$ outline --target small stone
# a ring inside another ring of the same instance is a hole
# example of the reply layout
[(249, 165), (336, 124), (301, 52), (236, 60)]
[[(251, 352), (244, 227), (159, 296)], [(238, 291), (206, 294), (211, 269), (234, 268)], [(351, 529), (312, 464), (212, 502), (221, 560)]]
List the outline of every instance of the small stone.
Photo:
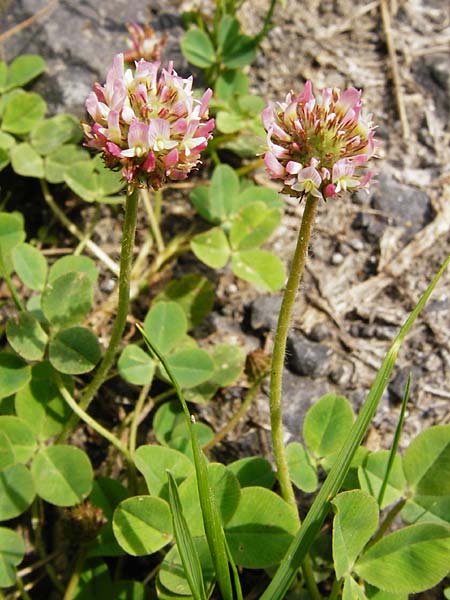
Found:
[(331, 371), (329, 375), (329, 379), (334, 383), (340, 386), (344, 386), (349, 383), (352, 375), (352, 369), (350, 365), (346, 364), (342, 364), (337, 367)]
[(302, 336), (301, 335), (288, 337), (288, 347), (287, 360), (289, 369), (294, 373), (315, 378), (321, 377), (327, 375), (329, 371), (333, 354), (332, 350), (328, 347), (319, 343), (311, 342)]
[(250, 310), (250, 325), (252, 330), (261, 332), (272, 331), (276, 329), (277, 322), (282, 300), (281, 296), (260, 296), (251, 303)]
[(329, 328), (326, 323), (322, 321), (314, 325), (310, 331), (308, 336), (312, 341), (316, 342), (320, 342), (326, 339), (331, 337), (331, 333)]
[(349, 241), (349, 244), (353, 250), (357, 251), (362, 251), (364, 248), (364, 243), (360, 238), (356, 238)]
[(419, 369), (403, 368), (398, 370), (398, 372), (388, 386), (389, 398), (392, 403), (397, 404), (402, 402), (410, 372), (412, 375), (410, 393), (410, 401), (417, 391), (420, 375)]
[(332, 265), (336, 266), (340, 265), (344, 261), (344, 257), (341, 253), (337, 252), (335, 252), (332, 256), (330, 261)]

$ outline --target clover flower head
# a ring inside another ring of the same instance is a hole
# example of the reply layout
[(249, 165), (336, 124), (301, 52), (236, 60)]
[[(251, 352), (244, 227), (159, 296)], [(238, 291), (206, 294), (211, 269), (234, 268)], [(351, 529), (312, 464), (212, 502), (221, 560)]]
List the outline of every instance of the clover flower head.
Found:
[(214, 126), (214, 119), (208, 119), (208, 105), (213, 92), (208, 89), (198, 101), (192, 94), (192, 77), (185, 79), (178, 76), (172, 65), (160, 71), (158, 63), (141, 60), (135, 63), (135, 70), (125, 69), (123, 53), (115, 57), (103, 86), (96, 84), (86, 100), (86, 109), (92, 119), (93, 123), (83, 123), (87, 146), (97, 149), (102, 152), (106, 164), (112, 168), (121, 168), (123, 177), (131, 184), (142, 185), (157, 189), (168, 180), (181, 180), (186, 178), (191, 170), (200, 162), (200, 154), (206, 147)]
[(167, 40), (168, 34), (159, 35), (155, 34), (154, 30), (146, 23), (142, 28), (138, 23), (127, 23), (127, 28), (130, 36), (129, 45), (132, 48), (124, 53), (124, 58), (126, 63), (131, 63), (142, 58), (147, 61), (153, 62), (159, 60), (163, 49)]
[(314, 97), (311, 81), (307, 81), (301, 94), (288, 93), (284, 102), (270, 103), (262, 112), (262, 121), (267, 134), (267, 150), (264, 156), (264, 161), (271, 178), (279, 180), (283, 183), (283, 192), (295, 197), (302, 197), (309, 194), (320, 198), (335, 197), (348, 190), (354, 191), (367, 185), (374, 173), (366, 168), (368, 160), (375, 154), (375, 128), (372, 124), (370, 116), (365, 117), (362, 112), (361, 92), (352, 87), (342, 92), (336, 88), (325, 88), (319, 98)]

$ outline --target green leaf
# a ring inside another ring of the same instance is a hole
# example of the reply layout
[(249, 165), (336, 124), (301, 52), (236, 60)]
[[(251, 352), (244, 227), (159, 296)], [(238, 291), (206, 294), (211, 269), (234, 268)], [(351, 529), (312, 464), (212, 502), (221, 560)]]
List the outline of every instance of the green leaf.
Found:
[(114, 582), (114, 589), (115, 593), (114, 600), (146, 600), (146, 591), (143, 583), (139, 581), (125, 580), (119, 580)]
[(12, 136), (2, 131), (0, 131), (0, 148), (4, 150), (8, 150), (13, 147), (16, 143), (16, 139)]
[(237, 69), (243, 67), (252, 63), (255, 58), (257, 49), (257, 43), (255, 39), (241, 34), (231, 42), (225, 45), (222, 52), (222, 62), (226, 68)]
[(88, 275), (83, 272), (69, 272), (48, 283), (42, 295), (41, 304), (42, 310), (45, 316), (52, 325), (59, 326), (67, 326), (80, 323), (92, 307), (93, 299), (93, 291), (92, 284)]
[(94, 368), (101, 356), (101, 349), (97, 337), (89, 329), (82, 327), (73, 327), (58, 332), (50, 341), (49, 348), (49, 359), (54, 368), (61, 373), (70, 374), (80, 374), (89, 372)]
[(235, 133), (245, 128), (246, 123), (242, 116), (234, 112), (230, 112), (225, 110), (222, 110), (217, 112), (216, 119), (216, 126), (219, 131), (223, 133), (228, 134)]
[(269, 462), (263, 458), (254, 456), (256, 457), (246, 457), (233, 462), (227, 466), (227, 469), (234, 473), (238, 479), (241, 487), (259, 486), (271, 489), (276, 481), (276, 476)]
[(134, 344), (128, 344), (123, 350), (118, 360), (117, 366), (119, 373), (124, 380), (134, 385), (145, 385), (151, 382), (153, 378), (155, 370), (155, 363), (148, 354), (138, 346)]
[(358, 575), (371, 584), (385, 591), (400, 593), (417, 593), (433, 587), (447, 574), (449, 566), (448, 558), (450, 553), (450, 528), (439, 525), (429, 523), (408, 526), (385, 537), (370, 548), (355, 565), (355, 570)]
[(169, 471), (178, 485), (193, 472), (194, 468), (192, 461), (188, 459), (185, 455), (171, 448), (155, 445), (146, 445), (138, 447), (134, 455), (134, 461), (137, 468), (144, 476), (149, 493), (153, 496), (158, 496), (168, 501), (168, 478), (167, 471)]
[[(59, 391), (57, 383), (57, 373), (47, 360), (32, 367), (31, 381), (15, 395), (15, 407), (17, 415), (28, 424), (30, 428), (40, 440), (46, 440), (50, 437), (59, 434), (73, 412), (64, 400)], [(73, 379), (66, 376), (62, 376), (63, 383), (70, 392), (73, 388)]]
[(221, 19), (219, 23), (218, 31), (217, 36), (217, 42), (219, 50), (221, 50), (228, 45), (229, 46), (233, 44), (236, 39), (239, 35), (240, 29), (240, 24), (238, 20), (234, 17), (226, 13)]
[(4, 169), (10, 162), (10, 156), (8, 152), (4, 149), (0, 147), (0, 171)]
[(238, 205), (242, 207), (250, 205), (256, 202), (263, 202), (268, 209), (277, 209), (281, 211), (284, 209), (284, 202), (281, 200), (280, 195), (276, 190), (261, 186), (249, 185), (239, 193), (238, 200)]
[(153, 305), (146, 317), (144, 323), (144, 331), (152, 342), (159, 348), (162, 353), (166, 354), (176, 347), (187, 333), (187, 320), (183, 309), (175, 302), (165, 302), (161, 301)]
[(225, 70), (218, 76), (215, 87), (215, 92), (218, 97), (226, 102), (227, 102), (235, 95), (247, 94), (249, 87), (249, 81), (247, 75), (240, 70), (236, 70)]
[(214, 301), (214, 289), (212, 284), (207, 278), (200, 275), (192, 273), (184, 276), (180, 279), (171, 281), (159, 295), (155, 299), (156, 302), (161, 301), (173, 301), (178, 303), (184, 311), (188, 324), (188, 330), (196, 326), (209, 314), (213, 307)]
[(137, 496), (122, 501), (114, 512), (113, 521), (113, 531), (120, 546), (129, 554), (136, 556), (142, 556), (156, 552), (172, 541), (172, 525), (169, 506), (163, 499), (146, 496)]
[(282, 558), (290, 544), (298, 525), (297, 517), (295, 509), (274, 493), (264, 488), (256, 487), (247, 487), (241, 490), (241, 497), (238, 507), (230, 521), (226, 524), (225, 533), (233, 558), (237, 565), (246, 568), (267, 568), (277, 564)]
[(26, 385), (30, 379), (31, 375), (31, 368), (19, 357), (10, 353), (4, 352), (0, 352), (0, 398), (4, 398), (13, 394)]
[(172, 436), (172, 433), (176, 425), (184, 422), (184, 417), (182, 409), (178, 402), (173, 401), (163, 404), (157, 409), (153, 421), (153, 429), (157, 440), (164, 445), (168, 445)]
[(22, 562), (25, 552), (25, 544), (22, 538), (19, 534), (12, 530), (4, 527), (0, 527), (0, 588), (9, 587), (15, 585), (16, 579), (15, 567)]
[(216, 60), (215, 51), (211, 41), (207, 34), (203, 31), (197, 28), (191, 28), (184, 36), (181, 41), (181, 48), (184, 55), (190, 63), (201, 68), (206, 68), (212, 66)]
[(0, 92), (3, 92), (7, 79), (8, 68), (5, 62), (3, 60), (1, 61), (0, 62)]
[(190, 590), (195, 600), (206, 600), (206, 596), (205, 587), (200, 559), (192, 536), (189, 530), (187, 522), (184, 516), (178, 492), (176, 481), (169, 470), (168, 472), (169, 494), (169, 499), (172, 515), (174, 533), (178, 551)]
[(203, 185), (201, 186), (196, 186), (192, 191), (189, 196), (190, 200), (195, 208), (202, 218), (211, 223), (220, 223), (220, 219), (214, 215), (211, 209), (211, 205), (209, 193), (209, 187)]
[(21, 243), (15, 247), (12, 253), (12, 258), (14, 267), (17, 274), (25, 285), (31, 289), (41, 291), (43, 290), (46, 282), (48, 268), (46, 259), (38, 249), (27, 243)]
[(221, 222), (225, 221), (237, 212), (240, 208), (237, 203), (239, 188), (239, 179), (234, 169), (228, 165), (222, 164), (215, 167), (211, 180), (209, 191), (210, 206), (212, 215)]
[[(384, 450), (383, 451), (373, 452), (369, 454), (363, 464), (358, 470), (358, 476), (361, 488), (373, 496), (378, 499), (381, 487), (386, 474), (389, 457), (389, 452)], [(406, 482), (402, 466), (402, 461), (400, 456), (396, 455), (392, 466), (382, 504), (380, 508), (382, 509), (392, 504), (398, 500), (404, 495)]]
[(89, 161), (89, 156), (87, 152), (77, 145), (67, 144), (58, 148), (46, 156), (44, 161), (45, 177), (50, 183), (61, 183), (65, 181), (67, 171), (74, 163), (85, 162)]
[(233, 384), (241, 374), (244, 368), (245, 358), (243, 351), (237, 346), (229, 344), (220, 344), (213, 347), (211, 354), (215, 367), (214, 372), (209, 382), (220, 387), (225, 387)]
[(258, 247), (267, 240), (279, 224), (281, 217), (279, 209), (268, 209), (263, 202), (254, 202), (242, 208), (233, 222), (230, 233), (230, 240), (232, 248), (236, 250), (246, 250)]
[(211, 358), (207, 352), (201, 349), (184, 349), (174, 353), (167, 358), (169, 365), (173, 372), (181, 388), (192, 388), (208, 380), (214, 374), (214, 364)]
[(378, 504), (374, 498), (364, 491), (358, 490), (354, 490), (338, 494), (332, 502), (335, 512), (333, 524), (333, 555), (336, 578), (340, 579), (345, 575), (351, 574), (356, 559), (377, 529), (379, 516)]
[(30, 140), (33, 147), (40, 155), (45, 156), (60, 148), (65, 143), (79, 141), (79, 134), (81, 130), (79, 122), (75, 116), (65, 113), (63, 113), (37, 123), (31, 132)]
[(6, 106), (3, 118), (2, 127), (3, 130), (17, 135), (22, 135), (28, 133), (43, 117), (46, 111), (46, 103), (39, 94), (28, 92), (16, 95), (10, 99)]
[(241, 112), (247, 116), (250, 117), (258, 116), (260, 119), (260, 114), (265, 107), (266, 103), (262, 97), (251, 94), (241, 95), (237, 100), (237, 103)]
[(366, 596), (362, 587), (349, 575), (344, 578), (344, 582), (342, 596), (342, 600), (367, 600), (367, 596)]
[[(171, 436), (169, 440), (169, 446), (174, 449), (184, 453), (189, 459), (193, 460), (192, 446), (190, 437), (190, 433), (188, 428), (186, 422), (180, 422), (171, 433)], [(211, 428), (205, 424), (200, 422), (196, 422), (192, 425), (198, 440), (199, 446), (202, 447), (209, 443), (213, 439), (214, 434)]]
[(354, 417), (352, 407), (346, 398), (333, 393), (325, 395), (319, 399), (317, 403), (310, 408), (306, 414), (303, 426), (303, 435), (306, 443), (310, 450), (318, 457), (325, 457), (338, 451), (344, 442), (353, 423)]
[(408, 595), (403, 593), (392, 593), (384, 591), (369, 585), (370, 584), (365, 584), (365, 589), (367, 598), (371, 600), (408, 600)]
[(411, 490), (418, 495), (432, 495), (439, 496), (450, 495), (450, 425), (438, 425), (425, 430), (414, 439), (406, 450), (403, 463), (405, 475)]
[(92, 600), (96, 598), (100, 599), (115, 598), (115, 589), (112, 582), (108, 567), (104, 562), (97, 559), (91, 559), (84, 564), (77, 583), (74, 587), (72, 598), (75, 600)]
[(15, 458), (14, 449), (10, 440), (6, 434), (2, 431), (0, 431), (0, 471), (6, 467), (15, 463)]
[(9, 343), (16, 352), (23, 358), (30, 361), (34, 361), (42, 359), (44, 354), (48, 339), (47, 335), (37, 320), (29, 313), (23, 312), (18, 315), (16, 319), (12, 318), (8, 320), (6, 327), (6, 334)]
[(44, 167), (42, 158), (39, 155), (28, 143), (22, 143), (15, 146), (10, 150), (10, 154), (12, 167), (17, 174), (23, 176), (27, 177), (44, 178)]
[[(241, 493), (240, 486), (236, 476), (223, 465), (219, 463), (211, 463), (206, 466), (208, 471), (209, 493), (214, 497), (214, 502), (217, 508), (221, 525), (225, 526), (233, 516), (239, 505)], [(199, 508), (200, 504), (196, 473), (192, 473), (179, 487), (179, 492), (185, 518), (189, 526), (191, 533), (194, 537), (204, 535), (204, 526), (203, 521), (199, 516)]]
[(8, 520), (16, 517), (23, 513), (30, 506), (34, 499), (35, 493), (33, 481), (30, 472), (24, 465), (19, 463), (11, 465), (0, 471), (0, 520)]
[(76, 255), (69, 255), (58, 259), (50, 268), (48, 276), (48, 281), (51, 285), (61, 276), (71, 272), (84, 273), (88, 278), (92, 285), (95, 283), (98, 277), (98, 270), (94, 261), (86, 256)]
[[(165, 592), (171, 596), (161, 596), (158, 592), (158, 599), (163, 597), (173, 599), (188, 600), (193, 598), (180, 556), (177, 545), (175, 545), (167, 554), (161, 563), (158, 575), (158, 583), (165, 588)], [(215, 578), (214, 568), (209, 548), (205, 536), (193, 537), (193, 543), (200, 562), (203, 577), (205, 584), (209, 592)]]
[(96, 507), (101, 509), (103, 516), (107, 521), (103, 526), (95, 540), (89, 543), (88, 556), (122, 556), (124, 553), (123, 549), (119, 546), (113, 533), (112, 526), (113, 513), (118, 504), (128, 497), (128, 493), (124, 486), (118, 481), (107, 477), (97, 477), (93, 485), (92, 491), (89, 496), (89, 501)]
[(252, 249), (233, 253), (231, 266), (234, 274), (242, 279), (251, 283), (260, 288), (271, 291), (275, 291), (281, 288), (285, 279), (285, 269), (280, 259), (276, 256), (268, 251), (257, 249)]
[(75, 193), (88, 202), (115, 203), (123, 202), (123, 197), (109, 196), (119, 191), (123, 188), (124, 184), (121, 178), (121, 173), (106, 168), (97, 160), (94, 159), (89, 161), (77, 162), (67, 168), (65, 174), (65, 182)]
[(9, 415), (0, 416), (0, 433), (3, 433), (8, 439), (13, 449), (15, 462), (22, 463), (26, 463), (32, 456), (36, 448), (36, 439), (34, 433), (25, 421), (15, 416)]
[(13, 270), (12, 261), (10, 257), (12, 250), (25, 239), (24, 222), (23, 214), (17, 212), (11, 213), (0, 212), (0, 273), (6, 272), (9, 274)]
[(64, 445), (55, 445), (48, 447), (41, 448), (33, 461), (31, 469), (38, 495), (51, 504), (58, 506), (72, 506), (82, 501), (89, 495), (93, 484), (93, 471), (88, 455), (77, 447)]
[(221, 228), (217, 227), (209, 230), (203, 233), (198, 234), (191, 239), (191, 250), (200, 260), (210, 267), (216, 269), (223, 268), (227, 263), (230, 257), (230, 249), (227, 238)]
[(292, 442), (286, 446), (286, 456), (288, 464), (290, 479), (298, 488), (308, 493), (312, 493), (317, 489), (318, 481), (317, 471), (313, 461), (302, 444), (297, 442)]
[(39, 75), (45, 70), (46, 64), (43, 58), (38, 55), (33, 55), (21, 55), (14, 59), (13, 62), (9, 65), (4, 91), (14, 88), (23, 86)]
[(450, 525), (450, 495), (414, 495), (412, 499), (409, 499), (401, 513), (402, 518), (408, 523), (429, 522), (436, 522), (442, 524), (446, 524)]

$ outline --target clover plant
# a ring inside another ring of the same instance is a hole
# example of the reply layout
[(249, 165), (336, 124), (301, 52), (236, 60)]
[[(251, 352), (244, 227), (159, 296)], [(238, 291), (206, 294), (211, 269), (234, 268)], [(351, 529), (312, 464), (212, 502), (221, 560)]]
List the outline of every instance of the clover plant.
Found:
[[(373, 174), (366, 166), (376, 152), (375, 127), (363, 111), (360, 91), (327, 89), (315, 97), (309, 81), (302, 92), (270, 105), (248, 94), (248, 79), (241, 69), (250, 64), (270, 26), (275, 1), (271, 2), (261, 31), (254, 37), (244, 34), (235, 12), (243, 2), (216, 2), (211, 23), (197, 10), (183, 16), (189, 28), (181, 44), (188, 61), (203, 69), (210, 89), (194, 95), (191, 80), (156, 62), (162, 46), (151, 29), (132, 24), (133, 54), (117, 54), (102, 86), (96, 83), (85, 104), (89, 115), (81, 130), (75, 118), (65, 113), (45, 118), (46, 103), (38, 93), (23, 89), (46, 68), (42, 57), (28, 55), (0, 65), (0, 169), (11, 167), (16, 176), (38, 178), (47, 206), (82, 246), (74, 253), (55, 259), (42, 251), (42, 242), (26, 236), (26, 217), (18, 207), (0, 212), (0, 273), (9, 296), (0, 364), (0, 598), (30, 597), (31, 581), (42, 579), (53, 596), (69, 599), (242, 599), (249, 571), (258, 570), (259, 586), (250, 592), (265, 600), (288, 598), (403, 599), (437, 585), (448, 574), (450, 546), (450, 425), (437, 425), (420, 432), (403, 453), (398, 448), (410, 390), (409, 379), (392, 448), (373, 452), (361, 445), (388, 382), (400, 347), (449, 263), (449, 256), (392, 342), (358, 416), (344, 396), (331, 392), (317, 399), (298, 428), (298, 440), (286, 444), (282, 421), (282, 378), (289, 324), (319, 203), (340, 201), (344, 194), (367, 187)], [(248, 355), (231, 341), (212, 341), (197, 335), (215, 304), (214, 271), (226, 271), (262, 290), (284, 290), (272, 357), (259, 350)], [(241, 418), (268, 375), (273, 461), (261, 456), (241, 457), (226, 464), (214, 461), (210, 452)], [(225, 147), (242, 158), (256, 153), (255, 140), (266, 130), (264, 162), (270, 176), (281, 184), (282, 191), (305, 205), (287, 281), (283, 262), (268, 246), (283, 217), (283, 195), (248, 178), (259, 159), (236, 170), (220, 160)], [(120, 258), (118, 263), (76, 226), (53, 197), (55, 183), (89, 203), (118, 205), (123, 214)], [(190, 185), (191, 213), (197, 212), (192, 227), (173, 236), (164, 230), (165, 189), (187, 179), (200, 165), (203, 152), (205, 178)], [(241, 408), (218, 432), (202, 419), (204, 408), (231, 386), (242, 391)], [(201, 269), (170, 278), (177, 256), (188, 252), (202, 263)], [(125, 399), (117, 423), (105, 422), (107, 389)], [(99, 279), (107, 268), (117, 279), (117, 288), (99, 308)], [(135, 252), (138, 216), (145, 213), (149, 224), (148, 240)], [(308, 511), (297, 502), (307, 494), (313, 495)], [(88, 451), (94, 439), (99, 455)], [(61, 568), (61, 555), (67, 556), (67, 569)], [(138, 61), (142, 49), (151, 54)]]

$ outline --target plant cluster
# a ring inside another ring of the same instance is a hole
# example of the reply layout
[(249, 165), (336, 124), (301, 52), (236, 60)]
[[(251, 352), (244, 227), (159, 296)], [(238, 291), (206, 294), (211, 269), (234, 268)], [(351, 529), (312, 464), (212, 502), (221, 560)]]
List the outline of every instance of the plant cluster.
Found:
[[(81, 244), (79, 251), (50, 262), (37, 240), (26, 240), (26, 220), (20, 209), (0, 212), (0, 274), (11, 296), (0, 359), (0, 574), (0, 597), (34, 598), (34, 584), (66, 600), (91, 598), (184, 600), (243, 599), (249, 570), (261, 571), (260, 585), (246, 591), (264, 600), (311, 598), (399, 600), (436, 585), (447, 575), (450, 546), (450, 425), (435, 426), (419, 434), (402, 455), (398, 450), (410, 384), (409, 380), (391, 450), (372, 452), (361, 445), (390, 376), (401, 344), (449, 263), (447, 259), (391, 345), (357, 418), (347, 398), (330, 392), (308, 410), (301, 432), (304, 442), (283, 443), (281, 383), (289, 319), (303, 269), (318, 203), (366, 186), (373, 174), (365, 168), (374, 151), (374, 126), (361, 114), (361, 94), (356, 90), (326, 90), (316, 99), (308, 81), (303, 92), (264, 109), (264, 101), (248, 94), (248, 79), (241, 69), (252, 62), (270, 26), (275, 1), (271, 2), (262, 30), (254, 38), (243, 33), (236, 12), (242, 2), (218, 2), (211, 20), (199, 10), (183, 15), (188, 29), (181, 46), (189, 62), (202, 69), (211, 90), (196, 95), (191, 79), (179, 78), (171, 65), (163, 71), (155, 60), (162, 46), (149, 28), (130, 25), (134, 49), (124, 57), (137, 62), (126, 69), (123, 55), (117, 55), (102, 87), (97, 83), (85, 104), (91, 120), (84, 124), (85, 146), (101, 151), (104, 161), (81, 146), (82, 133), (74, 116), (63, 114), (45, 119), (46, 105), (41, 95), (22, 89), (46, 68), (41, 57), (28, 55), (0, 65), (0, 168), (10, 167), (17, 176), (38, 178), (47, 205)], [(190, 251), (211, 270), (229, 267), (235, 276), (266, 291), (282, 289), (286, 276), (282, 260), (263, 247), (281, 222), (284, 203), (279, 193), (244, 176), (262, 163), (256, 140), (267, 131), (266, 166), (285, 191), (305, 202), (303, 217), (281, 307), (272, 358), (259, 351), (246, 357), (241, 349), (228, 343), (201, 345), (192, 333), (213, 310), (215, 288), (206, 276), (193, 272), (169, 282), (156, 294), (140, 320), (131, 316), (130, 305), (181, 253)], [(226, 465), (209, 459), (210, 453), (244, 414), (270, 371), (271, 426), (275, 467), (263, 456), (245, 457)], [(51, 194), (55, 183), (88, 202), (124, 204), (123, 234), (119, 266), (70, 221)], [(202, 151), (210, 178), (193, 187), (188, 197), (199, 218), (191, 229), (170, 239), (160, 228), (165, 182), (183, 179), (198, 165)], [(223, 430), (215, 431), (190, 413), (236, 382), (243, 384), (241, 408)], [(101, 264), (118, 276), (106, 349), (91, 320)], [(119, 376), (130, 394), (130, 408), (123, 412), (121, 422), (106, 426), (91, 408), (102, 404), (101, 388)], [(108, 453), (94, 469), (87, 447), (74, 436), (80, 419), (92, 434), (106, 440)], [(151, 231), (150, 241), (133, 257), (138, 204), (143, 205)], [(297, 498), (314, 493), (312, 504), (301, 522)], [(231, 151), (236, 159), (255, 156), (236, 170), (221, 160)], [(151, 444), (141, 432), (151, 411)], [(136, 326), (135, 335), (123, 336), (128, 318)], [(80, 253), (85, 247), (98, 261)]]

